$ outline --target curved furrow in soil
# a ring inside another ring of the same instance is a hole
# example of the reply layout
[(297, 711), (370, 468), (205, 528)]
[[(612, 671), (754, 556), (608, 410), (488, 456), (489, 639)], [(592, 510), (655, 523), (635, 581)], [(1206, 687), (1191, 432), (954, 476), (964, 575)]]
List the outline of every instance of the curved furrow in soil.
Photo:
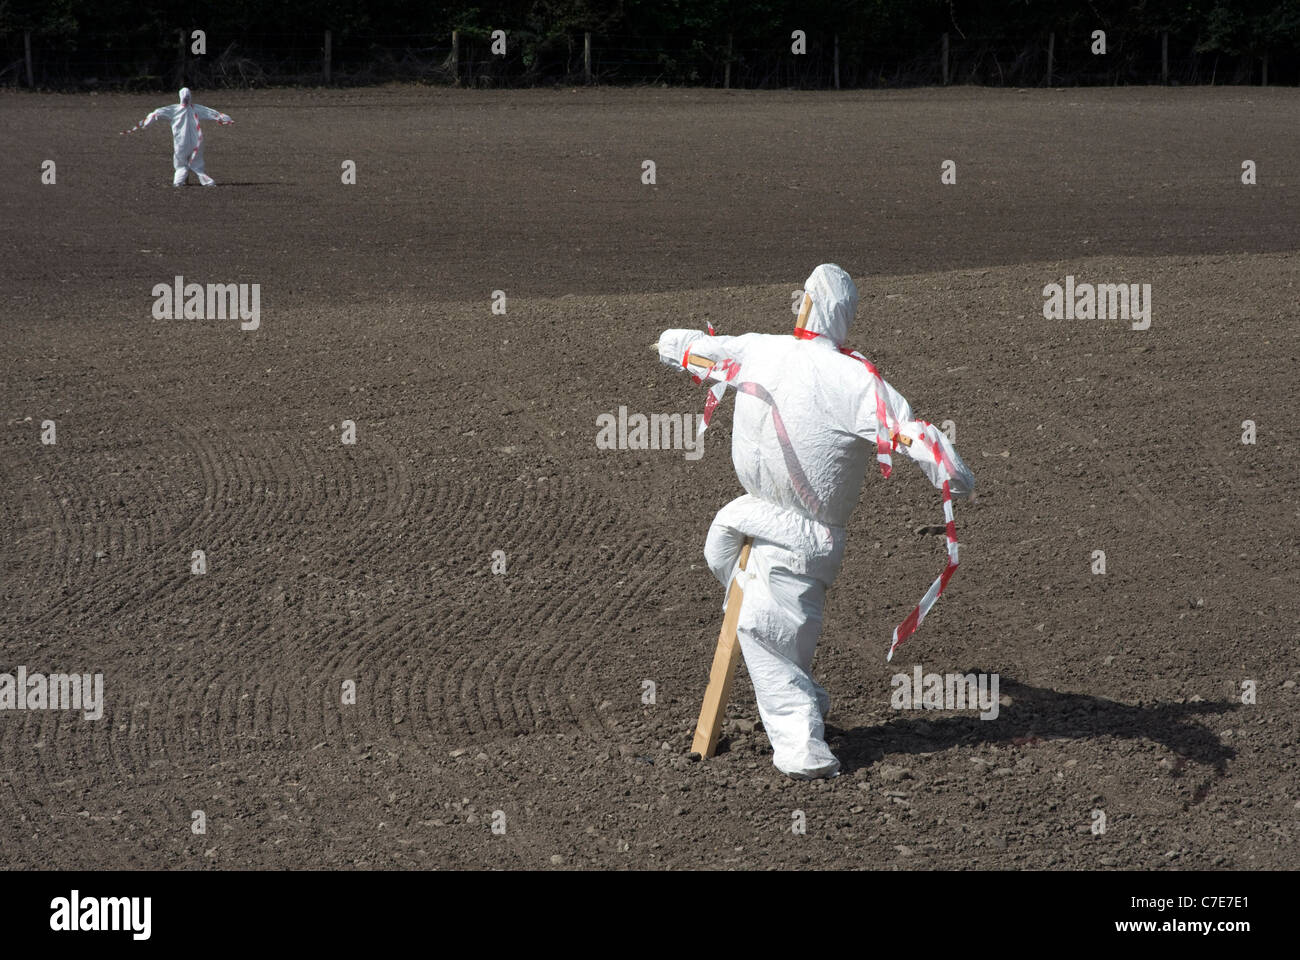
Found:
[(17, 465), (20, 457), (25, 458), (26, 450), (7, 450), (0, 465), (0, 480), (4, 483), (7, 526), (5, 533), (5, 593), (12, 598), (4, 613), (5, 621), (12, 620), (15, 631), (20, 622), (30, 625), (44, 608), (57, 601), (57, 594), (65, 580), (66, 563), (60, 560), (61, 545), (57, 540), (55, 531), (66, 528), (58, 504), (41, 484), (22, 482), (20, 476), (34, 476), (31, 465), (24, 463), (21, 472)]
[[(260, 553), (240, 557), (236, 545), (241, 534), (271, 528), (296, 514), (304, 521), (332, 501), (333, 509), (323, 512), (340, 515), (389, 510), (380, 497), (357, 497), (364, 486), (364, 480), (346, 483), (343, 496), (329, 497), (328, 484), (299, 486), (300, 490), (314, 489), (325, 495), (313, 504), (309, 498), (275, 496), (289, 489), (288, 478), (294, 475), (311, 479), (324, 476), (318, 465), (297, 451), (269, 439), (264, 445), (277, 450), (277, 459), (245, 455), (246, 446), (218, 433), (215, 440), (210, 435), (199, 442), (205, 452), (203, 472), (211, 499), (201, 523), (192, 527), (190, 533), (240, 564), (241, 579), (260, 582), (268, 562)], [(261, 680), (248, 681), (222, 671), (214, 675), (205, 661), (198, 669), (209, 669), (197, 724), (196, 743), (186, 743), (187, 731), (180, 731), (181, 753), (190, 753), (194, 746), (214, 744), (220, 756), (263, 743), (287, 729), (287, 718), (295, 714), (294, 700), (302, 700), (306, 717), (307, 686), (278, 686), (274, 695), (284, 701), (282, 708), (267, 707)], [(274, 628), (269, 620), (259, 615), (248, 629), (235, 638), (222, 639), (236, 651), (246, 647), (258, 652), (265, 650)], [(357, 528), (344, 538), (330, 537), (343, 555), (359, 555), (349, 541), (356, 537), (378, 540), (382, 532)], [(159, 734), (159, 750), (169, 752), (173, 735)], [(349, 645), (345, 642), (338, 647), (337, 659), (346, 658)], [(164, 689), (158, 694), (175, 700), (175, 692)], [(295, 461), (293, 470), (283, 464)]]
[[(571, 546), (560, 556), (547, 556), (544, 545), (570, 543), (569, 534), (587, 512), (590, 495), (580, 498), (556, 483), (553, 490), (521, 489), (509, 492), (510, 499), (498, 507), (500, 527), (510, 528), (516, 565), (501, 578), (475, 574), (472, 579), (473, 602), (462, 607), (475, 610), (472, 624), (462, 617), (463, 626), (474, 628), (471, 636), (482, 636), (452, 662), (444, 685), (445, 701), (455, 704), (452, 728), (463, 735), (527, 733), (555, 720), (563, 724), (591, 718), (575, 717), (567, 697), (557, 692), (564, 686), (562, 678), (568, 646), (548, 628), (565, 617), (564, 612), (585, 608), (584, 595), (600, 593), (600, 581), (574, 578), (564, 570), (572, 565)], [(485, 515), (472, 496), (457, 497), (455, 511), (476, 519)], [(558, 586), (549, 582), (551, 572), (559, 571), (562, 581)], [(501, 579), (512, 585), (504, 593)], [(488, 509), (498, 505), (484, 502)]]
[[(29, 625), (47, 609), (63, 600), (72, 575), (85, 570), (74, 563), (84, 552), (82, 519), (71, 506), (72, 497), (85, 494), (86, 478), (78, 476), (76, 450), (89, 442), (90, 428), (83, 419), (72, 417), (69, 397), (50, 384), (46, 386), (42, 376), (40, 386), (29, 384), (41, 393), (40, 398), (25, 398), (28, 407), (40, 410), (11, 437), (12, 450), (6, 451), (6, 460), (14, 463), (12, 484), (6, 490), (22, 492), (21, 518), (25, 533), (22, 553), (17, 558), (17, 568), (26, 572), (21, 613)], [(80, 408), (93, 414), (104, 410), (103, 389), (92, 380), (85, 386), (94, 396)], [(47, 446), (40, 442), (41, 422), (46, 418), (55, 420), (57, 443)]]
[(84, 549), (81, 541), (82, 529), (75, 520), (70, 506), (72, 490), (66, 487), (61, 474), (47, 464), (40, 474), (43, 480), (26, 485), (23, 509), (23, 524), (27, 531), (18, 568), (26, 573), (21, 579), (24, 588), (21, 615), (27, 629), (33, 630), (56, 617), (59, 611), (88, 588), (84, 582), (74, 586), (73, 573), (80, 574), (89, 569), (80, 562)]
[[(46, 765), (40, 756), (45, 744), (41, 741), (39, 718), (27, 713), (6, 716), (0, 726), (0, 793), (4, 815), (0, 823), (14, 839), (15, 849), (22, 849), (31, 860), (52, 856), (58, 852), (51, 845), (58, 845), (58, 833), (51, 809), (55, 794), (45, 773)], [(51, 780), (56, 783), (63, 779), (57, 771)]]
[(42, 710), (22, 713), (13, 753), (6, 752), (14, 761), (14, 793), (34, 832), (47, 833), (54, 837), (61, 848), (85, 849), (99, 841), (89, 822), (95, 814), (97, 786), (102, 786), (103, 774), (89, 760), (89, 743), (94, 731), (73, 730), (80, 725), (91, 727), (110, 722), (109, 712), (99, 721), (87, 722), (81, 716), (61, 711)]
[[(64, 484), (51, 491), (45, 512), (51, 527), (38, 576), (47, 581), (49, 588), (65, 591), (39, 611), (32, 609), (34, 597), (28, 598), (28, 630), (43, 629), (57, 622), (106, 622), (111, 615), (129, 604), (138, 605), (180, 584), (179, 578), (158, 578), (175, 543), (174, 530), (182, 524), (182, 512), (164, 509), (168, 492), (160, 480), (126, 486), (116, 477), (91, 476), (72, 486), (67, 481), (76, 473), (64, 470), (47, 479)], [(185, 449), (181, 442), (167, 441), (172, 445), (150, 458), (150, 465)], [(132, 507), (145, 500), (143, 518), (130, 515), (141, 511)], [(106, 506), (114, 515), (109, 519), (96, 519)], [(37, 493), (31, 499), (39, 504), (43, 498)]]

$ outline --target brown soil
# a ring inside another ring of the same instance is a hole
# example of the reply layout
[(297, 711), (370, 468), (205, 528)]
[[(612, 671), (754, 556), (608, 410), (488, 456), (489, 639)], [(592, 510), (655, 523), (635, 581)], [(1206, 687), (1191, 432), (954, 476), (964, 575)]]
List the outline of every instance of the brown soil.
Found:
[[(165, 132), (116, 136), (161, 99), (0, 95), (7, 145), (0, 159), (3, 282), (0, 670), (103, 672), (107, 705), (99, 722), (60, 712), (0, 712), (0, 864), (9, 867), (1025, 867), (1297, 867), (1300, 805), (1296, 781), (1300, 496), (1295, 156), (1300, 155), (1300, 99), (1287, 90), (932, 91), (846, 95), (622, 90), (469, 93), (402, 87), (354, 92), (280, 91), (204, 96), (238, 123), (208, 132), (207, 165), (219, 188), (172, 190)], [(713, 323), (723, 332), (787, 330), (791, 290), (823, 259), (849, 268), (864, 294), (854, 340), (927, 419), (957, 424), (957, 446), (979, 477), (979, 502), (956, 507), (964, 564), (922, 630), (886, 665), (888, 634), (942, 567), (942, 540), (911, 532), (938, 519), (938, 497), (911, 466), (867, 482), (815, 664), (832, 697), (829, 734), (847, 772), (831, 783), (793, 783), (774, 770), (742, 670), (721, 755), (699, 764), (685, 757), (720, 620), (721, 592), (701, 561), (711, 515), (739, 491), (728, 457), (729, 399), (698, 462), (677, 451), (597, 450), (596, 417), (605, 411), (698, 412), (703, 394), (648, 350), (662, 327)], [(998, 672), (1005, 701), (998, 718), (891, 710), (891, 675), (924, 670)], [(1069, 274), (1085, 282), (1150, 282), (1155, 306), (1149, 331), (1118, 320), (1044, 321), (1042, 287)], [(261, 283), (261, 329), (243, 333), (235, 320), (154, 320), (151, 289), (178, 274), (197, 282)], [(1258, 162), (1259, 186), (1239, 184), (1241, 160)], [(941, 160), (958, 162), (958, 186), (939, 185)], [(42, 160), (57, 161), (57, 185), (38, 184)], [(358, 185), (339, 183), (343, 160), (357, 161)], [(208, 574), (189, 574), (194, 549), (207, 551)], [(657, 186), (640, 183), (642, 160), (657, 162)], [(57, 421), (57, 445), (39, 443), (44, 419)], [(356, 446), (339, 443), (343, 419), (357, 423)], [(1259, 425), (1256, 445), (1239, 442), (1244, 419)]]

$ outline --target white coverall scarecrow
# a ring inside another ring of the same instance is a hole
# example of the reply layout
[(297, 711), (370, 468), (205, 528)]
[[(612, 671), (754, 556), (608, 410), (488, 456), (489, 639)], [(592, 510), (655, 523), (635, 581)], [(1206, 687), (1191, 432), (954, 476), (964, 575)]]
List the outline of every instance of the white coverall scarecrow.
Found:
[(184, 186), (189, 172), (193, 171), (203, 186), (212, 186), (216, 182), (205, 173), (204, 165), (202, 121), (213, 121), (225, 125), (233, 123), (233, 119), (225, 114), (202, 105), (193, 104), (190, 89), (186, 87), (179, 90), (179, 103), (157, 108), (128, 133), (149, 126), (154, 120), (161, 119), (171, 123), (174, 148), (174, 187)]
[[(753, 685), (759, 712), (774, 751), (773, 764), (786, 775), (803, 780), (838, 775), (840, 764), (824, 740), (824, 718), (830, 698), (809, 672), (822, 624), (825, 597), (842, 564), (848, 520), (858, 500), (864, 475), (876, 452), (877, 415), (886, 409), (897, 433), (914, 441), (905, 449), (938, 488), (948, 479), (952, 496), (969, 496), (975, 481), (945, 436), (930, 424), (913, 419), (909, 402), (857, 359), (840, 352), (856, 310), (858, 295), (851, 277), (836, 265), (817, 266), (804, 287), (812, 306), (800, 337), (757, 334), (718, 337), (699, 330), (669, 329), (657, 344), (662, 362), (682, 367), (688, 354), (738, 366), (732, 449), (733, 463), (745, 494), (721, 508), (709, 529), (704, 550), (706, 561), (725, 591), (737, 575), (744, 590), (737, 635)], [(744, 538), (754, 539), (744, 572), (737, 569)], [(877, 383), (884, 387), (885, 408), (877, 407)], [(941, 448), (948, 459), (942, 466), (934, 454)]]

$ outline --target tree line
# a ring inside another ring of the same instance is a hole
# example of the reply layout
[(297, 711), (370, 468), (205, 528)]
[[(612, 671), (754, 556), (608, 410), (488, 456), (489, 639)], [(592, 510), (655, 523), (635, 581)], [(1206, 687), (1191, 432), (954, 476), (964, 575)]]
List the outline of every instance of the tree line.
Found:
[[(232, 86), (287, 82), (361, 83), (408, 79), (484, 86), (583, 82), (684, 84), (743, 87), (885, 87), (947, 82), (1029, 86), (1068, 83), (1300, 83), (1300, 0), (1062, 0), (1058, 2), (951, 0), (479, 0), (471, 5), (425, 0), (322, 0), (312, 3), (260, 0), (129, 2), (125, 0), (0, 0), (0, 83), (24, 84), (29, 62), (34, 86), (112, 85), (162, 89), (177, 80)], [(195, 54), (194, 31), (202, 31), (205, 50)], [(1104, 36), (1104, 53), (1095, 52), (1098, 30)], [(504, 43), (494, 43), (494, 31), (505, 31)]]

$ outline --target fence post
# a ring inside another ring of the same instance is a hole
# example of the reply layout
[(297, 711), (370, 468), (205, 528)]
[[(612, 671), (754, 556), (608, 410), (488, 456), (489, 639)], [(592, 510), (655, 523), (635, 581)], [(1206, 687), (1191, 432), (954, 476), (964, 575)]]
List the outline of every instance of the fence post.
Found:
[(1266, 86), (1268, 85), (1268, 74), (1269, 56), (1267, 52), (1262, 57), (1262, 80), (1261, 85)]
[(942, 81), (945, 86), (949, 84), (949, 35), (946, 31), (942, 36)]
[(838, 33), (834, 37), (833, 69), (834, 75), (834, 89), (840, 90), (840, 69), (839, 46)]
[(1055, 32), (1051, 32), (1049, 36), (1046, 85), (1050, 87), (1052, 83), (1052, 78), (1054, 63)]
[(584, 81), (589, 85), (592, 81), (591, 54), (591, 32), (584, 32), (584, 51), (583, 55), (584, 69)]
[(27, 84), (29, 89), (34, 89), (34, 81), (33, 66), (31, 48), (31, 38), (30, 31), (24, 31), (24, 53)]
[(1163, 30), (1161, 40), (1161, 83), (1168, 84), (1168, 32)]
[(724, 67), (724, 89), (730, 89), (731, 66), (732, 54), (732, 35), (728, 34), (727, 42), (726, 57)]
[(331, 80), (332, 38), (332, 34), (330, 30), (326, 30), (324, 34), (324, 49), (323, 72), (323, 78), (326, 85), (330, 84)]
[(452, 30), (452, 37), (451, 70), (453, 78), (453, 86), (460, 86), (459, 55), (459, 34), (458, 30)]

